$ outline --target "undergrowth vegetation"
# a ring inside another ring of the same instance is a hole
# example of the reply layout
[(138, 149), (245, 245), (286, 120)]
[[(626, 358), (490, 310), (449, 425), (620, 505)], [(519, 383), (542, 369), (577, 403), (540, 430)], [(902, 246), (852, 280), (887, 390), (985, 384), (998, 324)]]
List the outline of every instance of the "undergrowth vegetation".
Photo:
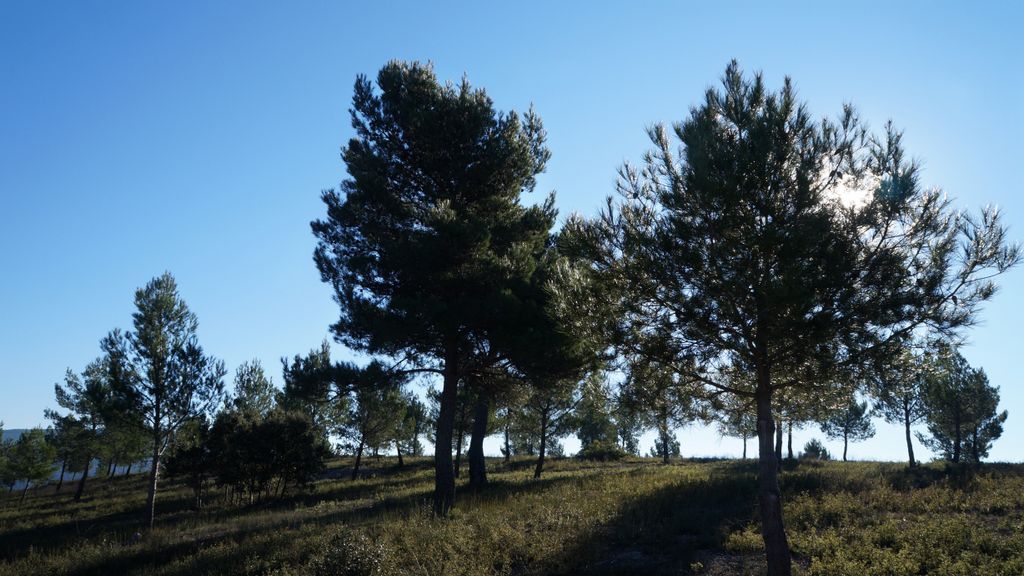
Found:
[[(212, 574), (262, 576), (320, 575), (635, 574), (762, 574), (764, 561), (756, 504), (756, 464), (752, 461), (686, 461), (665, 466), (653, 459), (631, 459), (605, 463), (565, 459), (552, 460), (542, 479), (532, 480), (532, 461), (490, 462), (490, 485), (476, 495), (462, 489), (450, 519), (437, 519), (431, 514), (432, 466), (427, 459), (408, 459), (400, 470), (391, 459), (372, 462), (360, 480), (347, 479), (351, 460), (336, 460), (309, 492), (250, 506), (235, 506), (212, 490), (207, 507), (194, 511), (191, 491), (184, 485), (169, 483), (159, 502), (158, 523), (151, 534), (142, 529), (145, 493), (143, 476), (99, 481), (80, 503), (48, 486), (31, 492), (21, 507), (11, 495), (0, 500), (0, 575)], [(934, 464), (909, 470), (902, 464), (804, 461), (786, 465), (781, 476), (787, 526), (799, 573), (807, 575), (1024, 575), (1024, 466), (992, 464), (970, 469)]]

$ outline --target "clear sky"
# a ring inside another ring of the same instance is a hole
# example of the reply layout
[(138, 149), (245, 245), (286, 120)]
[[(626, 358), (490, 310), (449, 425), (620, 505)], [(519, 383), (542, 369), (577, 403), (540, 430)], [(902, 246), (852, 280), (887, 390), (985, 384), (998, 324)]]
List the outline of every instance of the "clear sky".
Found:
[[(1023, 8), (1016, 2), (799, 2), (795, 3), (661, 2), (468, 2), (464, 4), (421, 2), (10, 2), (0, 4), (0, 417), (9, 429), (43, 424), (43, 408), (53, 406), (53, 385), (69, 366), (77, 371), (98, 354), (98, 341), (110, 328), (130, 326), (133, 290), (167, 269), (177, 277), (183, 296), (200, 318), (200, 342), (233, 370), (241, 361), (258, 357), (280, 383), (280, 357), (308, 351), (324, 338), (338, 312), (311, 259), (314, 242), (307, 223), (324, 213), (318, 194), (345, 177), (338, 150), (351, 134), (347, 111), (356, 74), (372, 75), (390, 58), (432, 60), (440, 77), (484, 86), (500, 109), (525, 110), (532, 102), (545, 122), (553, 155), (537, 195), (554, 188), (561, 213), (593, 214), (614, 185), (616, 167), (648, 149), (644, 126), (682, 119), (734, 57), (747, 70), (762, 70), (773, 87), (789, 74), (815, 114), (833, 114), (850, 101), (875, 128), (891, 118), (906, 131), (906, 148), (924, 164), (924, 184), (940, 186), (966, 208), (994, 202), (1003, 208), (1014, 239), (1024, 239), (1021, 170), (1024, 166), (1024, 82), (1021, 78)], [(1011, 412), (1003, 438), (992, 451), (992, 459), (1024, 461), (1024, 387), (1019, 383), (1024, 270), (1002, 277), (1002, 290), (986, 308), (964, 354), (1002, 388), (1002, 406)], [(740, 442), (694, 427), (680, 432), (684, 455), (738, 455)], [(901, 459), (905, 450), (900, 430), (880, 424), (876, 439), (851, 447), (851, 457)], [(798, 432), (797, 448), (819, 431)]]

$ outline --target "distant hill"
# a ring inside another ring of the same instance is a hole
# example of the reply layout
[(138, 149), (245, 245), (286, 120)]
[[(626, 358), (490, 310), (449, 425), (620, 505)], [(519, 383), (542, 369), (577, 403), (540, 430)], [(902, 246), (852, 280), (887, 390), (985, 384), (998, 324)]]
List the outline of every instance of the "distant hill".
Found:
[(9, 440), (14, 441), (18, 439), (28, 429), (4, 429), (2, 439), (4, 441)]

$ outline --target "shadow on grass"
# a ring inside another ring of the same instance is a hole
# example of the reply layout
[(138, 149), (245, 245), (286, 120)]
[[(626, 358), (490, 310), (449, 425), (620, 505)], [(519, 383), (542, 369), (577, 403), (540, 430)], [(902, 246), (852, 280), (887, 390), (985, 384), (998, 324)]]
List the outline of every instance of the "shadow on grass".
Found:
[(756, 511), (756, 464), (741, 462), (716, 464), (707, 479), (685, 478), (649, 493), (625, 499), (618, 514), (598, 530), (563, 553), (564, 565), (577, 565), (563, 574), (603, 575), (660, 574), (690, 574), (690, 564), (705, 556), (708, 551), (720, 549), (727, 536), (750, 522)]
[[(172, 543), (163, 543), (155, 548), (123, 546), (112, 554), (75, 567), (66, 573), (76, 576), (91, 576), (126, 573), (155, 566), (162, 566), (203, 553), (209, 555), (200, 562), (202, 573), (233, 573), (239, 571), (239, 567), (273, 548), (293, 545), (298, 531), (311, 526), (359, 526), (387, 513), (418, 513), (429, 508), (427, 504), (432, 494), (432, 488), (377, 500), (368, 505), (319, 513), (314, 509), (306, 509), (299, 515), (284, 514), (278, 517), (265, 518), (256, 525), (217, 521), (215, 533)], [(520, 492), (545, 490), (564, 482), (579, 481), (579, 476), (553, 476), (548, 478), (523, 481), (502, 479), (493, 481), (480, 492), (472, 495), (461, 484), (458, 498), (469, 507), (473, 501), (496, 501), (511, 500)], [(165, 569), (160, 573), (174, 576), (184, 576), (196, 573), (197, 567), (185, 562), (178, 567)], [(306, 557), (296, 557), (289, 560), (302, 563)], [(229, 541), (233, 546), (213, 547)], [(161, 529), (166, 530), (167, 526), (161, 522)], [(423, 479), (418, 477), (418, 483), (422, 485)]]

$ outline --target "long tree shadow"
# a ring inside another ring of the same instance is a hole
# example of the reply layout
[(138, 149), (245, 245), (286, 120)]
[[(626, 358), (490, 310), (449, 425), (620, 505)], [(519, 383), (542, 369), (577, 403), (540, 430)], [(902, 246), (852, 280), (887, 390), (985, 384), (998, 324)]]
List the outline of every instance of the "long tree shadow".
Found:
[[(427, 489), (376, 500), (370, 504), (340, 510), (308, 511), (296, 516), (286, 515), (261, 521), (258, 525), (221, 523), (215, 533), (155, 548), (126, 546), (119, 552), (79, 566), (67, 573), (74, 576), (88, 576), (126, 573), (149, 566), (165, 565), (226, 541), (234, 541), (236, 545), (218, 548), (217, 558), (205, 560), (214, 567), (236, 567), (258, 554), (272, 542), (288, 543), (295, 531), (310, 526), (359, 525), (387, 513), (419, 513), (432, 496), (432, 490)], [(474, 501), (490, 501), (513, 500), (517, 494), (526, 491), (546, 490), (562, 483), (578, 481), (579, 475), (552, 475), (539, 480), (497, 479), (491, 482), (485, 490), (471, 495), (464, 485), (460, 485), (459, 497), (465, 506), (472, 506)], [(194, 573), (194, 568), (186, 563), (179, 568), (164, 571), (169, 574), (184, 576)], [(260, 542), (259, 548), (247, 544), (246, 541)], [(203, 569), (209, 571), (210, 565), (204, 564)]]
[(562, 553), (558, 564), (572, 567), (561, 573), (591, 575), (688, 574), (692, 563), (719, 552), (729, 534), (749, 523), (756, 513), (756, 468), (751, 463), (735, 462), (716, 466), (708, 479), (682, 478), (679, 482), (624, 500), (617, 514), (609, 521)]

